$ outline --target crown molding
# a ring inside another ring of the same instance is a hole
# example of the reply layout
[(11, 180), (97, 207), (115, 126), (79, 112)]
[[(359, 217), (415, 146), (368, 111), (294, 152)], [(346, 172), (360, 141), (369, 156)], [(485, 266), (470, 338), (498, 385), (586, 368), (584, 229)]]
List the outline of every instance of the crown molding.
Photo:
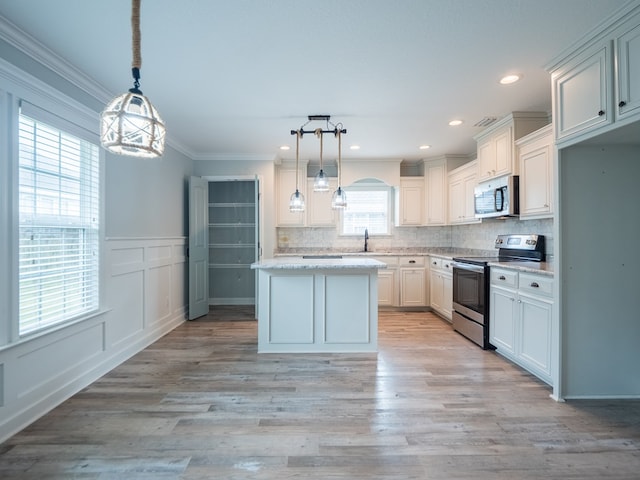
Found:
[(0, 38), (72, 84), (84, 91), (102, 103), (107, 102), (115, 96), (104, 87), (60, 56), (45, 46), (33, 37), (20, 29), (5, 18), (0, 15)]
[[(115, 97), (115, 94), (107, 89), (98, 82), (41, 43), (36, 39), (16, 26), (5, 18), (0, 15), (0, 39), (6, 42), (32, 59), (97, 100), (100, 104), (105, 104)], [(175, 150), (191, 159), (197, 157), (186, 146), (167, 137), (166, 144)]]

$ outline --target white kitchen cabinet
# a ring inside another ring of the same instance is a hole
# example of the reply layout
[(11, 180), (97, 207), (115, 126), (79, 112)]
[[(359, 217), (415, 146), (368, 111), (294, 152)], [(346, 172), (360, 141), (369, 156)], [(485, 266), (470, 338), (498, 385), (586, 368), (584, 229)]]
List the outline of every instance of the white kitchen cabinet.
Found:
[(303, 194), (306, 201), (306, 180), (303, 168), (296, 171), (295, 167), (280, 165), (276, 170), (277, 209), (277, 226), (302, 227), (305, 225), (305, 212), (289, 212), (289, 206), (290, 198), (296, 189), (296, 175), (298, 178), (298, 191)]
[(451, 260), (438, 257), (430, 257), (430, 307), (451, 323), (452, 315), (452, 271)]
[(490, 343), (495, 346), (498, 352), (518, 364), (549, 384), (553, 384), (552, 354), (553, 317), (553, 278), (549, 276), (491, 267), (490, 315)]
[(337, 217), (336, 210), (332, 208), (331, 201), (333, 193), (337, 188), (337, 178), (329, 178), (329, 191), (325, 192), (317, 192), (313, 191), (314, 178), (307, 178), (307, 196), (306, 194), (307, 214), (306, 225), (312, 227), (322, 226), (333, 227), (337, 226)]
[(555, 151), (552, 125), (550, 124), (522, 138), (516, 142), (520, 174), (519, 184), (520, 202), (520, 218), (527, 219), (553, 217), (553, 197), (554, 157)]
[(375, 257), (375, 259), (387, 264), (387, 269), (378, 269), (378, 306), (397, 306), (398, 304), (397, 294), (398, 290), (398, 281), (397, 277), (398, 273), (398, 257), (392, 256), (386, 256), (382, 257)]
[(536, 130), (549, 123), (548, 114), (544, 112), (513, 112), (489, 127), (474, 137), (477, 143), (477, 178), (478, 182), (485, 181), (508, 174), (518, 174), (518, 167), (515, 156), (515, 148), (514, 141)]
[(552, 77), (553, 111), (556, 142), (565, 146), (581, 141), (621, 125), (636, 121), (640, 116), (640, 6), (637, 6), (619, 21), (610, 25), (598, 34), (591, 37), (589, 42), (559, 59), (549, 68)]
[(420, 256), (418, 257), (400, 257), (400, 305), (404, 306), (423, 307), (427, 305), (426, 296), (426, 277), (424, 257)]
[(449, 224), (461, 224), (478, 223), (482, 220), (475, 218), (474, 203), (474, 189), (476, 185), (477, 171), (477, 161), (472, 161), (456, 169), (449, 172)]
[(419, 226), (424, 224), (424, 177), (400, 177), (400, 183), (399, 222), (397, 223), (401, 226)]
[(425, 225), (445, 225), (447, 218), (446, 204), (447, 186), (447, 173), (446, 160), (441, 159), (434, 161), (425, 162), (424, 166), (425, 186)]
[(554, 95), (553, 114), (557, 139), (561, 140), (576, 135), (581, 135), (597, 129), (604, 125), (610, 124), (613, 120), (613, 111), (608, 106), (611, 95), (611, 83), (608, 78), (612, 75), (611, 45), (609, 41), (592, 47), (565, 64), (562, 69), (552, 74), (553, 90)]

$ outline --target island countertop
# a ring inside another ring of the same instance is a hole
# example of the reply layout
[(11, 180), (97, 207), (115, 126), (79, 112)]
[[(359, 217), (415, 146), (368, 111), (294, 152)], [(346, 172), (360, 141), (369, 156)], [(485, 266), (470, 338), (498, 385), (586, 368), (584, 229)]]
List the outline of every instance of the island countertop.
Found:
[(285, 270), (298, 269), (381, 269), (387, 268), (386, 264), (372, 258), (359, 257), (355, 258), (342, 258), (318, 255), (319, 256), (282, 257), (271, 259), (262, 260), (251, 265), (251, 269), (281, 269)]

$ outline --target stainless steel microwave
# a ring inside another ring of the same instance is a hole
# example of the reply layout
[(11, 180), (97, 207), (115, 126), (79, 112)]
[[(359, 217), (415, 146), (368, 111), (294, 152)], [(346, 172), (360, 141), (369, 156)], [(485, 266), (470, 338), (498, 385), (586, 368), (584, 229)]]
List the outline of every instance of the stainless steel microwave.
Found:
[(519, 176), (508, 175), (484, 182), (477, 185), (474, 190), (474, 205), (476, 218), (484, 218), (510, 216), (514, 216), (519, 215)]

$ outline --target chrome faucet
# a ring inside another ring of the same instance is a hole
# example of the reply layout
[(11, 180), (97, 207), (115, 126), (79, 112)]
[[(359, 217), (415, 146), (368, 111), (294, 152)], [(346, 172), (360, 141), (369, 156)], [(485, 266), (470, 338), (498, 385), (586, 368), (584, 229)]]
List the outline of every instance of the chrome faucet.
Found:
[(368, 250), (368, 240), (369, 238), (368, 229), (365, 229), (364, 238), (364, 252), (367, 252)]

